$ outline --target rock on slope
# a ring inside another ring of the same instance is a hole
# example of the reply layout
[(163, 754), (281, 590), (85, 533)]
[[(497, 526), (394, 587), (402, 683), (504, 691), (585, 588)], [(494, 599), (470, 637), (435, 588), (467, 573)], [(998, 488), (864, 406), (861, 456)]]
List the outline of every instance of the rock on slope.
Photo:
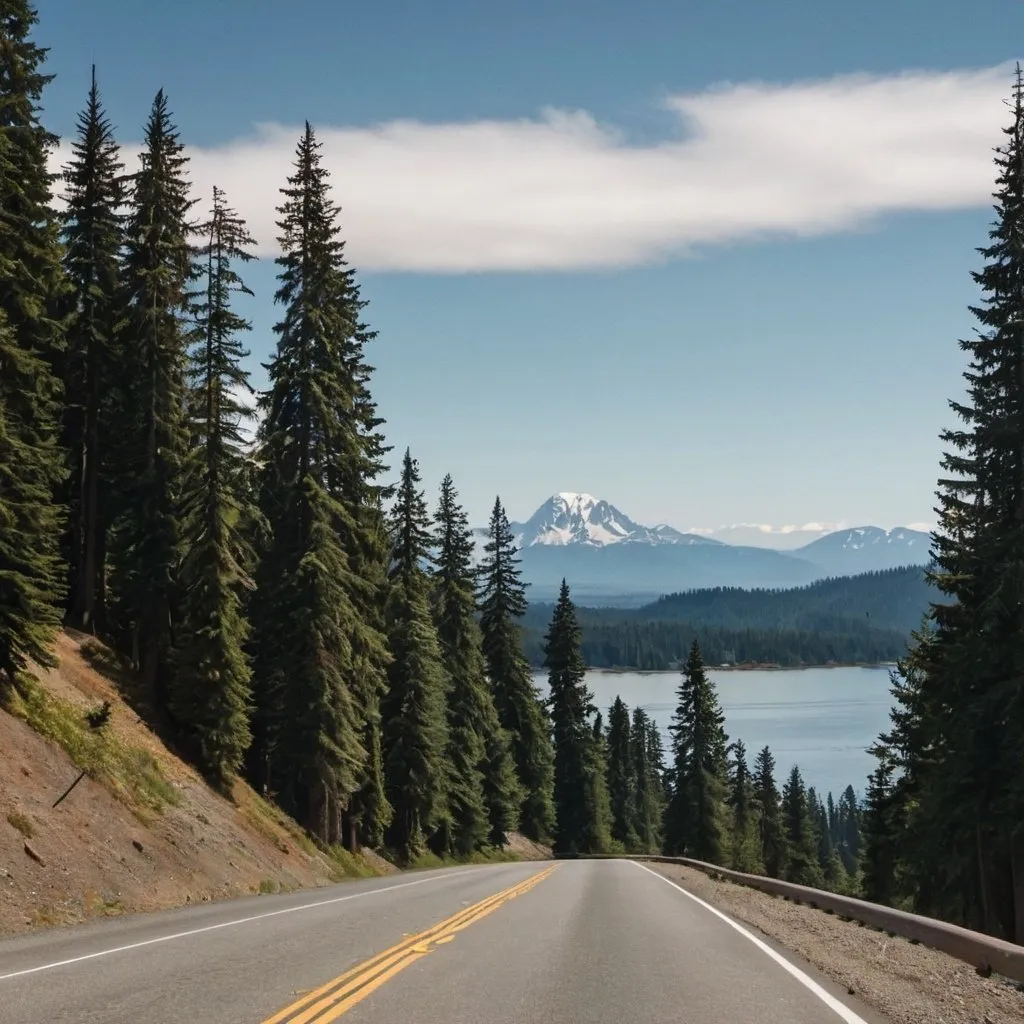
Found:
[[(293, 821), (242, 783), (235, 784), (232, 802), (212, 791), (194, 770), (169, 752), (120, 697), (110, 679), (92, 666), (105, 652), (81, 635), (63, 634), (57, 639), (58, 668), (39, 671), (28, 701), (15, 697), (0, 715), (0, 934), (51, 924), (64, 924), (95, 916), (168, 907), (237, 895), (327, 884), (353, 874), (372, 874), (394, 869), (369, 853), (363, 858), (329, 858), (313, 845)], [(85, 724), (85, 713), (107, 699), (113, 708), (110, 722), (98, 733)], [(87, 764), (94, 768), (57, 808), (51, 807)]]

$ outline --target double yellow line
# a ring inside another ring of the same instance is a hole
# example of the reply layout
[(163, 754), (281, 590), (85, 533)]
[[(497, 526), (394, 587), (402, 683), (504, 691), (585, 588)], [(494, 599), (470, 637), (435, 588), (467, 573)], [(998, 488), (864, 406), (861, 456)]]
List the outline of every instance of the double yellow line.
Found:
[(351, 969), (265, 1020), (262, 1024), (326, 1024), (342, 1015), (415, 961), (427, 955), (435, 948), (453, 940), (458, 932), (498, 909), (507, 902), (527, 892), (546, 878), (557, 868), (556, 864), (516, 884), (461, 911), (426, 930), (410, 937)]

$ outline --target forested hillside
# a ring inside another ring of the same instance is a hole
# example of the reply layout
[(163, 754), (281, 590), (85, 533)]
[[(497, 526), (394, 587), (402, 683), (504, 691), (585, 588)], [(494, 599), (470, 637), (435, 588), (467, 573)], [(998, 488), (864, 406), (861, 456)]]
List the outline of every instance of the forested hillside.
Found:
[[(47, 164), (57, 142), (43, 124), (46, 51), (34, 41), (37, 16), (27, 0), (0, 1), (0, 190), (5, 231), (0, 234), (0, 709), (32, 723), (33, 672), (54, 664), (54, 639), (61, 625), (108, 643), (132, 708), (224, 794), (241, 774), (288, 812), (323, 846), (375, 847), (405, 865), (426, 854), (462, 858), (490, 854), (518, 827), (540, 842), (551, 836), (551, 745), (547, 715), (531, 683), (517, 625), (525, 604), (501, 503), (496, 503), (483, 571), (472, 565), (472, 534), (450, 477), (430, 510), (411, 453), (396, 466), (373, 396), (369, 351), (374, 339), (355, 272), (346, 259), (341, 217), (314, 127), (307, 123), (296, 141), (292, 166), (277, 195), (276, 322), (268, 365), (269, 389), (255, 397), (247, 374), (251, 325), (238, 311), (256, 241), (220, 187), (197, 197), (190, 178), (190, 153), (164, 90), (155, 90), (138, 163), (129, 168), (104, 109), (96, 73), (83, 68), (83, 106), (67, 164), (55, 179)], [(108, 729), (109, 708), (84, 724), (75, 711), (75, 729)], [(17, 775), (0, 753), (0, 791)], [(244, 422), (257, 405), (260, 423), (253, 443)]]
[[(772, 664), (790, 667), (836, 663), (875, 663), (895, 661), (904, 651), (911, 632), (920, 625), (934, 591), (920, 568), (910, 567), (820, 581), (805, 587), (781, 590), (750, 590), (717, 588), (670, 595), (637, 609), (579, 608), (584, 657), (591, 666), (654, 670), (672, 668), (683, 659), (698, 636), (709, 664)], [(540, 634), (552, 606), (534, 603), (525, 616), (527, 652), (534, 664), (542, 663)]]
[(921, 567), (912, 566), (817, 581), (807, 586), (789, 589), (761, 589), (715, 588), (667, 595), (635, 611), (636, 618), (679, 621), (732, 628), (753, 628), (839, 631), (863, 623), (878, 629), (891, 629), (907, 634), (919, 627), (936, 592)]

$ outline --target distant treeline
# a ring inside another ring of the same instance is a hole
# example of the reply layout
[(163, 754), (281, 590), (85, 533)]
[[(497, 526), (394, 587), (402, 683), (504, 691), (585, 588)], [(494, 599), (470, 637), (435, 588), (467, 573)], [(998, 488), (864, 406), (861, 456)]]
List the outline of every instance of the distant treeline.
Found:
[[(785, 590), (745, 590), (737, 588), (715, 588), (668, 595), (638, 609), (579, 608), (584, 658), (591, 667), (655, 670), (674, 668), (685, 656), (695, 638), (699, 638), (708, 665), (766, 663), (789, 667), (831, 663), (877, 663), (901, 658), (912, 630), (918, 627), (933, 595), (921, 567), (908, 567), (824, 580), (808, 586)], [(551, 614), (551, 605), (533, 604), (524, 618), (526, 654), (536, 666), (543, 662), (543, 630)]]

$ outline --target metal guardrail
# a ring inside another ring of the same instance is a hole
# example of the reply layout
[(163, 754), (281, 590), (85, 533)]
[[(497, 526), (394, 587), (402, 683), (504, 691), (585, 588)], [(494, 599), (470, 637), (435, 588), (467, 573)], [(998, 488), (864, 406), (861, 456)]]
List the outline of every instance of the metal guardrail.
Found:
[(649, 855), (600, 855), (582, 855), (579, 859), (627, 859), (648, 862), (684, 865), (733, 882), (808, 905), (936, 949), (973, 966), (982, 974), (994, 972), (1019, 983), (1024, 983), (1024, 946), (945, 922), (842, 895), (764, 876), (747, 874), (690, 858)]

